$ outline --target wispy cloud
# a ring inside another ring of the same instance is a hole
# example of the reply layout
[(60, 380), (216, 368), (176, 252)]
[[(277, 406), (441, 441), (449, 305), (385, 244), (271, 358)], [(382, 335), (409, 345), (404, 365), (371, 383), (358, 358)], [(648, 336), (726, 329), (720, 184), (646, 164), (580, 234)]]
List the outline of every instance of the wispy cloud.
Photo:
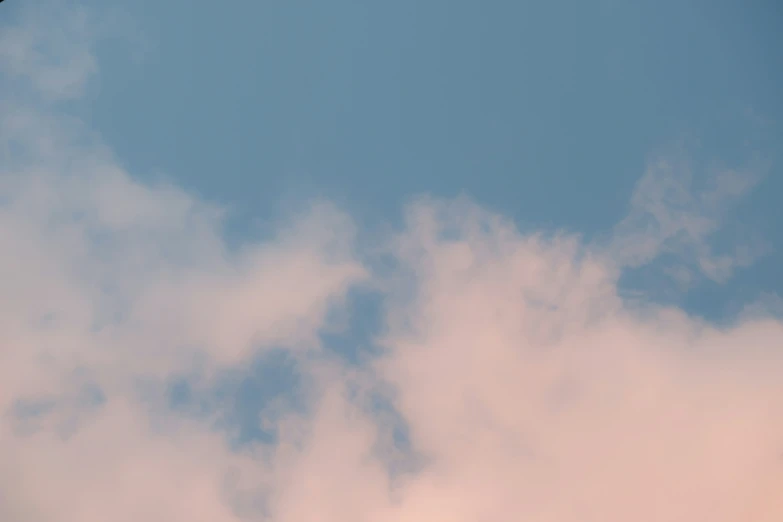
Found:
[(84, 95), (86, 89), (99, 71), (95, 49), (97, 43), (109, 39), (120, 39), (127, 45), (131, 58), (138, 60), (149, 52), (150, 44), (147, 37), (123, 11), (109, 8), (98, 11), (84, 7), (77, 2), (58, 0), (50, 0), (45, 2), (26, 2), (14, 10), (19, 15), (11, 22), (0, 25), (0, 66), (8, 80), (20, 81), (22, 86), (19, 92), (29, 91), (41, 97), (44, 101), (52, 102), (76, 99)]
[(97, 70), (97, 63), (91, 47), (95, 27), (89, 23), (89, 12), (79, 6), (48, 3), (23, 8), (24, 23), (15, 26), (5, 27), (0, 35), (0, 60), (5, 74), (24, 79), (35, 89), (48, 99), (62, 99), (75, 98), (82, 94), (88, 80)]
[[(764, 296), (765, 308), (750, 308), (730, 326), (704, 323), (671, 306), (627, 304), (617, 289), (622, 269), (648, 263), (664, 251), (720, 281), (745, 260), (717, 258), (709, 246), (727, 201), (750, 189), (749, 177), (720, 173), (704, 191), (691, 190), (681, 155), (654, 161), (632, 199), (630, 216), (618, 226), (608, 248), (571, 235), (521, 234), (509, 220), (465, 200), (418, 199), (405, 209), (405, 226), (380, 241), (395, 268), (376, 269), (376, 252), (356, 242), (358, 223), (326, 201), (315, 203), (283, 222), (269, 240), (229, 249), (222, 230), (223, 210), (171, 184), (145, 185), (126, 172), (83, 123), (62, 117), (50, 104), (26, 99), (7, 105), (0, 118), (7, 153), (0, 177), (0, 519), (13, 522), (184, 521), (358, 522), (507, 521), (779, 521), (783, 515), (783, 325), (773, 309), (778, 296)], [(288, 350), (304, 382), (303, 407), (294, 410), (275, 404), (257, 421), (276, 434), (274, 443), (248, 443), (238, 448), (214, 421), (219, 411), (188, 417), (170, 409), (159, 385), (174, 376), (198, 373), (208, 389), (223, 370), (247, 368), (258, 354), (273, 349)], [(350, 312), (350, 292), (368, 284), (379, 292), (384, 308), (376, 355), (357, 366), (330, 356), (318, 346), (336, 311)], [(53, 51), (17, 51), (2, 60), (4, 71), (28, 75), (48, 100), (78, 95), (73, 82), (42, 80), (41, 69), (74, 66), (63, 78), (88, 77), (81, 57), (94, 55), (78, 29)], [(9, 35), (44, 34), (48, 27), (33, 16)]]
[(672, 275), (683, 282), (688, 282), (692, 269), (715, 281), (725, 282), (735, 269), (748, 266), (764, 253), (766, 247), (758, 241), (740, 245), (732, 252), (720, 254), (714, 252), (711, 239), (721, 228), (733, 205), (757, 185), (763, 173), (757, 162), (751, 162), (743, 169), (708, 167), (698, 170), (692, 165), (686, 150), (682, 145), (657, 156), (648, 163), (646, 171), (634, 190), (628, 216), (616, 226), (612, 240), (611, 255), (622, 265), (632, 267), (644, 265), (663, 255), (676, 255), (681, 264), (673, 270)]

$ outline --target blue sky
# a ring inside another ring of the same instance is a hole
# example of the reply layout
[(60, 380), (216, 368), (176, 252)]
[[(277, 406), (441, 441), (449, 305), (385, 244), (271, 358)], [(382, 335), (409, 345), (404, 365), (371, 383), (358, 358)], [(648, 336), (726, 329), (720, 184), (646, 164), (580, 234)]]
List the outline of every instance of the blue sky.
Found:
[[(208, 198), (233, 207), (240, 235), (254, 219), (265, 219), (277, 208), (305, 197), (326, 196), (373, 223), (398, 219), (400, 206), (412, 195), (426, 193), (447, 197), (464, 193), (529, 227), (564, 228), (589, 235), (605, 231), (626, 214), (628, 199), (651, 154), (681, 140), (689, 141), (689, 153), (700, 161), (740, 166), (756, 153), (773, 163), (766, 179), (738, 210), (740, 218), (782, 249), (783, 237), (777, 224), (783, 221), (776, 195), (783, 191), (780, 160), (783, 76), (781, 48), (776, 28), (781, 15), (768, 3), (712, 2), (573, 2), (562, 4), (497, 1), (489, 7), (471, 2), (400, 2), (359, 5), (355, 2), (238, 2), (220, 9), (207, 2), (140, 2), (124, 6), (143, 39), (143, 59), (131, 63), (127, 47), (111, 42), (98, 49), (102, 72), (91, 97), (79, 108), (108, 141), (122, 163), (143, 177), (164, 175)], [(757, 290), (770, 284), (779, 292), (783, 284), (776, 271), (783, 258), (773, 254), (736, 282)], [(713, 287), (690, 294), (694, 310), (717, 314)]]
[(538, 520), (554, 522), (639, 520), (639, 507), (654, 497), (657, 520), (780, 520), (783, 471), (777, 466), (783, 432), (783, 205), (783, 43), (778, 30), (783, 14), (772, 2), (471, 2), (458, 1), (326, 2), (47, 1), (39, 5), (10, 0), (0, 10), (0, 253), (0, 347), (0, 408), (8, 422), (1, 432), (0, 520), (68, 522), (188, 520), (292, 522)]

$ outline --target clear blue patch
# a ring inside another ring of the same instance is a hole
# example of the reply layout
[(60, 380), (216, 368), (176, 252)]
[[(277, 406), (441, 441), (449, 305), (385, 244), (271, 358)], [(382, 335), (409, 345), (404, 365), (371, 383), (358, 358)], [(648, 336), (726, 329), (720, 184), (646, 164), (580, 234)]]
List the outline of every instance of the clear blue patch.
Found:
[(376, 338), (383, 328), (383, 295), (366, 289), (354, 289), (348, 294), (346, 308), (348, 315), (348, 323), (345, 328), (335, 332), (323, 331), (320, 336), (324, 347), (328, 354), (336, 356), (350, 365), (361, 366), (378, 353), (378, 348), (375, 343)]
[[(227, 370), (218, 375), (214, 385), (206, 388), (204, 379), (197, 374), (173, 376), (164, 383), (162, 392), (168, 409), (178, 414), (200, 418), (214, 418), (214, 428), (228, 434), (232, 444), (239, 446), (252, 443), (274, 443), (277, 437), (272, 423), (265, 427), (264, 417), (282, 406), (285, 411), (299, 411), (304, 407), (300, 391), (300, 379), (296, 361), (285, 349), (271, 349), (263, 352), (246, 367)], [(154, 397), (156, 386), (152, 383), (146, 383), (143, 387), (148, 398)]]

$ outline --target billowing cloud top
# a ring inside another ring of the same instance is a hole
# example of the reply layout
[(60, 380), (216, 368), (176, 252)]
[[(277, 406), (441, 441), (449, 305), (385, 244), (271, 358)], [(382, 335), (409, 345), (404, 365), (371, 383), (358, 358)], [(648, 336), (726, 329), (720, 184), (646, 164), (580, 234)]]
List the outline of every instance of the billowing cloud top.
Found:
[[(726, 201), (746, 190), (753, 173), (717, 173), (713, 186), (700, 194), (689, 190), (680, 154), (652, 160), (631, 203), (631, 212), (607, 240), (590, 243), (570, 234), (521, 233), (509, 221), (466, 200), (417, 199), (405, 209), (405, 226), (370, 248), (357, 241), (357, 227), (349, 216), (327, 202), (313, 203), (265, 242), (229, 248), (221, 228), (222, 210), (172, 185), (143, 184), (124, 171), (81, 122), (65, 117), (52, 102), (80, 94), (96, 67), (89, 38), (83, 38), (84, 13), (64, 16), (64, 32), (51, 32), (36, 16), (3, 33), (0, 57), (4, 73), (23, 79), (40, 93), (6, 103), (0, 116), (4, 147), (0, 186), (0, 520), (14, 522), (192, 521), (349, 522), (573, 522), (780, 521), (783, 511), (783, 322), (758, 306), (730, 325), (709, 324), (675, 308), (622, 297), (617, 282), (625, 269), (645, 264), (662, 254), (677, 254), (686, 268), (720, 281), (756, 254), (742, 249), (734, 256), (713, 256), (708, 244)], [(274, 436), (237, 443), (222, 416), (230, 401), (208, 400), (227, 373), (250, 368), (265, 353), (283, 350), (297, 370), (297, 400), (270, 401), (255, 422)], [(323, 347), (322, 334), (355, 308), (352, 293), (374, 291), (383, 301), (382, 327), (374, 342), (376, 349), (351, 362)], [(173, 408), (166, 386), (183, 375), (206, 406), (195, 413)]]

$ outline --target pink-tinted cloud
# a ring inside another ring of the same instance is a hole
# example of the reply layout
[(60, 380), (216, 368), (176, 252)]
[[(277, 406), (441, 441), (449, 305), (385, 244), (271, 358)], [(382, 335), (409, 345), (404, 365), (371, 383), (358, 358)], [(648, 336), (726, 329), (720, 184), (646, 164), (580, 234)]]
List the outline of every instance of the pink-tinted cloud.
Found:
[[(48, 104), (22, 102), (3, 105), (0, 121), (4, 142), (14, 144), (0, 171), (0, 518), (12, 522), (184, 521), (353, 522), (574, 522), (779, 521), (783, 517), (783, 328), (771, 295), (729, 325), (714, 325), (640, 298), (631, 303), (620, 295), (618, 281), (624, 267), (646, 263), (661, 252), (685, 254), (687, 262), (721, 278), (729, 272), (712, 254), (708, 242), (723, 197), (741, 192), (743, 178), (718, 176), (714, 190), (697, 197), (673, 176), (647, 173), (633, 198), (632, 211), (608, 242), (593, 244), (568, 234), (520, 234), (508, 220), (464, 200), (419, 199), (407, 207), (404, 227), (394, 236), (378, 238), (397, 265), (391, 272), (374, 270), (375, 250), (357, 246), (353, 219), (328, 203), (319, 201), (283, 223), (270, 240), (229, 249), (221, 228), (222, 210), (171, 184), (146, 185), (124, 171), (101, 142)], [(237, 449), (209, 418), (186, 418), (168, 409), (163, 396), (139, 391), (139, 382), (161, 382), (196, 368), (209, 377), (224, 368), (245, 368), (260, 351), (281, 346), (291, 350), (304, 379), (304, 407), (295, 412), (278, 408), (259, 420), (278, 432), (275, 444), (249, 444)], [(385, 304), (379, 354), (365, 366), (353, 366), (319, 352), (319, 335), (338, 310), (349, 314), (347, 293), (361, 285), (378, 290)], [(34, 79), (61, 63), (51, 57), (34, 63), (19, 61)], [(92, 56), (89, 45), (77, 37), (74, 56)], [(402, 426), (408, 437), (403, 443), (393, 432)], [(18, 30), (41, 37), (39, 26)]]

